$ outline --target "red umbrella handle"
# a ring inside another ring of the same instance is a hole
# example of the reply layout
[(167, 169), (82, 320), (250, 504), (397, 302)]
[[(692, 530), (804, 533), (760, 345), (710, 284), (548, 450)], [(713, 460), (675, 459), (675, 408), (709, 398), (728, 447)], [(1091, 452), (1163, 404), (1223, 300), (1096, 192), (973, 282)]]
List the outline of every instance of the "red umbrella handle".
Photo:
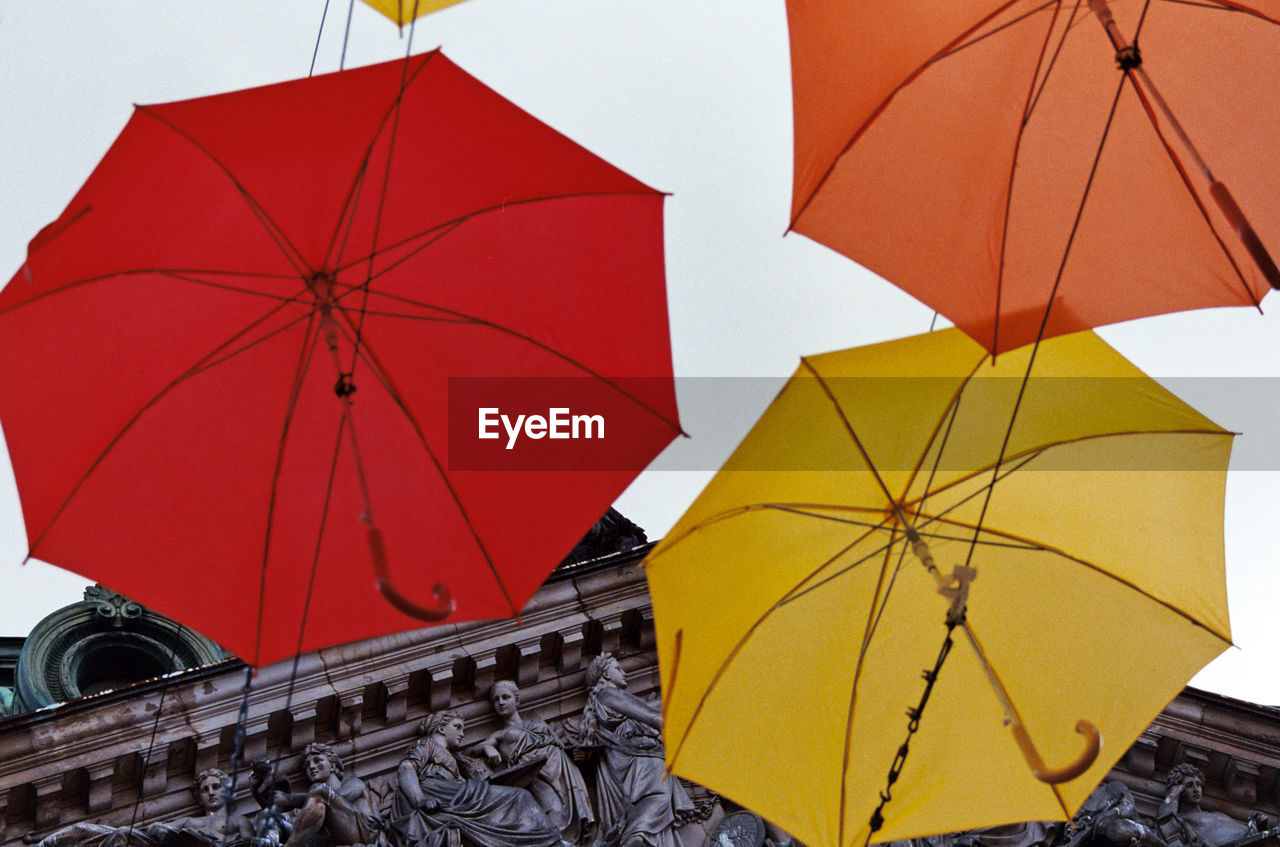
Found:
[(1048, 768), (1039, 755), (1021, 723), (1013, 723), (1011, 727), (1015, 739), (1023, 756), (1035, 777), (1044, 783), (1055, 784), (1072, 780), (1079, 776), (1093, 764), (1099, 752), (1101, 739), (1098, 730), (1089, 721), (1079, 720), (1075, 728), (1076, 732), (1086, 737), (1086, 747), (1080, 757), (1075, 761), (1063, 767), (1054, 769)]
[(376, 577), (376, 587), (393, 607), (407, 615), (428, 622), (438, 622), (447, 619), (455, 610), (456, 604), (448, 587), (443, 583), (436, 583), (433, 588), (434, 607), (420, 605), (404, 595), (396, 588), (391, 579), (382, 531), (375, 527), (368, 527), (368, 539)]

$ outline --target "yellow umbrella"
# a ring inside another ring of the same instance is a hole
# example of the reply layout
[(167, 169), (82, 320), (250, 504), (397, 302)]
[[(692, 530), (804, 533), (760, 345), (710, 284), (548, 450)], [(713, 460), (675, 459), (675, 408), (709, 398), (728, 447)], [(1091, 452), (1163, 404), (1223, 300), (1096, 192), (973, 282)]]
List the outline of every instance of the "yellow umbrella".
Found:
[(402, 26), (422, 16), (458, 3), (463, 0), (364, 0), (368, 5)]
[[(984, 350), (956, 329), (807, 359), (682, 519), (647, 558), (663, 681), (667, 766), (762, 814), (811, 847), (843, 847), (1013, 822), (1068, 818), (1126, 749), (1194, 673), (1230, 643), (1223, 565), (1223, 492), (1232, 436), (1150, 380), (1092, 333), (1063, 336), (1040, 344), (1033, 376), (1023, 385), (1030, 349), (1005, 353), (993, 365)], [(929, 679), (946, 638), (954, 643), (933, 684)], [(1093, 726), (1102, 734), (1101, 754), (1089, 758)], [(878, 832), (868, 823), (876, 811), (884, 815)], [(1016, 425), (1008, 427), (1020, 391)]]

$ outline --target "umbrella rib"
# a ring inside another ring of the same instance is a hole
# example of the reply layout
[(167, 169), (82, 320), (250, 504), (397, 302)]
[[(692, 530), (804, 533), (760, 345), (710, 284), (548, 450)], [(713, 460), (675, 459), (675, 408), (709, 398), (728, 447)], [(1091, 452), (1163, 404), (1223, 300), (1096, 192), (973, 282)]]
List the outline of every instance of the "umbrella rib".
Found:
[[(409, 43), (404, 62), (401, 67), (401, 77), (400, 88), (389, 111), (392, 115), (387, 154), (378, 200), (365, 279), (360, 287), (362, 291), (359, 316), (355, 329), (355, 336), (349, 370), (353, 370), (359, 358), (359, 351), (374, 268), (374, 255), (380, 232), (390, 183), (392, 162), (394, 157), (404, 98), (409, 85), (418, 78), (418, 74), (437, 54), (433, 53), (409, 76), (410, 54), (414, 29), (411, 25)], [(364, 174), (368, 167), (373, 148), (386, 125), (386, 115), (370, 143), (357, 183), (353, 188), (353, 196), (358, 196), (364, 183)], [(355, 218), (355, 202), (353, 198), (347, 234), (343, 239), (344, 245)]]
[[(1076, 24), (1083, 23), (1084, 18), (1076, 19), (1075, 14), (1082, 6), (1076, 4), (1071, 7), (1071, 16), (1062, 27), (1062, 36), (1056, 46), (1046, 68), (1043, 75), (1039, 74), (1038, 67), (1036, 74), (1042, 84), (1033, 87), (1036, 92), (1030, 101), (1023, 115), (1023, 124), (1027, 123), (1036, 107), (1048, 84), (1048, 77), (1057, 63), (1057, 59), (1062, 55), (1062, 47), (1066, 47), (1066, 38), (1071, 35), (1071, 30)], [(1046, 42), (1053, 32), (1053, 23), (1057, 18), (1056, 11), (1044, 35)], [(1021, 143), (1021, 133), (1019, 133), (1019, 143)], [(1043, 60), (1043, 51), (1041, 56)]]
[[(935, 519), (942, 523), (960, 530), (976, 530), (981, 533), (988, 533), (1016, 544), (1012, 545), (1051, 554), (1075, 563), (1122, 587), (1126, 588), (1177, 615), (1197, 627), (1209, 633), (1227, 645), (1231, 644), (1230, 639), (1171, 603), (1156, 596), (1127, 579), (1112, 572), (1100, 565), (1090, 561), (1070, 554), (1054, 546), (1042, 543), (1017, 534), (939, 517)], [(1011, 546), (1008, 544), (988, 544), (983, 546)]]
[(860, 682), (871, 640), (882, 616), (905, 555), (905, 546), (899, 550), (898, 561), (886, 586), (886, 579), (893, 547), (893, 538), (896, 534), (894, 527), (890, 527), (891, 540), (885, 548), (874, 594), (868, 608), (868, 615), (850, 685), (843, 745), (840, 766), (838, 844), (845, 845), (845, 831), (847, 818), (849, 769), (853, 739), (853, 727)]
[(1231, 0), (1221, 0), (1215, 3), (1192, 0), (1162, 0), (1166, 3), (1193, 6), (1227, 12), (1244, 14), (1273, 24), (1280, 25), (1280, 20), (1264, 14), (1242, 3)]
[[(1034, 541), (976, 525), (947, 519), (946, 515), (986, 492), (1006, 477), (1030, 463), (1052, 447), (1123, 435), (1180, 434), (1223, 435), (1219, 430), (1180, 430), (1169, 431), (1111, 433), (1060, 442), (1006, 458), (1006, 463), (1012, 463), (995, 474), (992, 480), (939, 513), (931, 515), (918, 509), (924, 500), (991, 471), (991, 467), (980, 468), (935, 490), (927, 492), (916, 501), (904, 501), (902, 505), (911, 508), (912, 513), (924, 521), (911, 526), (923, 536), (943, 540), (962, 540), (924, 529), (937, 521), (953, 527), (978, 532), (968, 541), (975, 546), (1019, 546), (1028, 549), (1050, 550), (1054, 549)], [(696, 530), (746, 511), (769, 508), (821, 520), (877, 529), (892, 529), (886, 522), (872, 523), (811, 511), (818, 509), (828, 509), (835, 512), (882, 514), (878, 510), (833, 504), (759, 503), (721, 513), (693, 527), (673, 541), (678, 542)], [(794, 590), (779, 603), (791, 602), (841, 576), (866, 560), (858, 560), (812, 584)], [(996, 544), (978, 538), (983, 531), (1020, 542), (1016, 544)], [(867, 556), (879, 554), (878, 549)]]
[[(987, 654), (974, 630), (971, 620), (967, 616), (961, 622), (961, 627), (984, 668), (990, 684), (998, 688), (997, 694), (1003, 705), (1011, 714), (1007, 715), (1025, 729), (1026, 723)], [(1064, 819), (1071, 819), (1072, 813), (1061, 793), (1057, 784), (1050, 783), (1046, 786), (1052, 791), (1054, 797), (1062, 811)]]
[[(1052, 59), (1045, 67), (1045, 58), (1058, 16), (1059, 3), (1050, 17), (1031, 76), (1022, 117), (1018, 125), (1006, 183), (1004, 208), (1001, 223), (999, 263), (996, 282), (991, 350), (999, 350), (1001, 305), (1003, 300), (1009, 229), (1014, 185), (1017, 173), (1018, 161), (1030, 117), (1041, 93), (1047, 85), (1058, 55), (1069, 31), (1069, 27), (1065, 30)], [(1038, 338), (1042, 335), (1048, 318), (1048, 312), (1057, 290), (1057, 281), (1055, 281)], [(1044, 73), (1038, 92), (1036, 82), (1040, 78), (1043, 67)], [(1089, 185), (1086, 185), (1084, 196), (1088, 197)], [(1069, 253), (1071, 240), (1066, 249)], [(1085, 201), (1082, 197), (1081, 210)], [(1062, 277), (1059, 270), (1058, 281)]]
[(1131, 85), (1140, 102), (1152, 128), (1183, 183), (1191, 199), (1223, 254), (1245, 294), (1255, 307), (1260, 309), (1260, 301), (1253, 293), (1240, 267), (1228, 249), (1224, 240), (1212, 223), (1207, 210), (1193, 186), (1185, 168), (1174, 152), (1167, 138), (1160, 128), (1151, 103), (1142, 88), (1134, 78), (1131, 70), (1125, 70), (1124, 78)]
[(206, 156), (215, 166), (225, 174), (254, 215), (262, 225), (265, 232), (276, 244), (285, 260), (293, 266), (299, 275), (306, 278), (311, 275), (301, 254), (262, 206), (232, 172), (216, 155), (187, 132), (161, 116), (148, 106), (135, 105), (135, 109), (169, 128)]
[(972, 470), (923, 495), (918, 500), (907, 500), (902, 503), (903, 507), (913, 506), (923, 502), (924, 498), (950, 489), (991, 471), (996, 471), (1007, 463), (1017, 461), (1017, 466), (1007, 469), (996, 478), (982, 487), (979, 491), (989, 490), (1001, 479), (1027, 462), (1057, 447), (1062, 447), (1104, 439), (1130, 436), (1153, 435), (1201, 435), (1230, 436), (1234, 434), (1220, 429), (1187, 428), (1183, 429), (1151, 430), (1123, 430), (1083, 436), (1050, 442), (1030, 448), (1018, 453), (1006, 455), (998, 462), (976, 467)]
[(367, 260), (367, 270), (359, 287), (362, 292), (359, 321), (355, 325), (355, 337), (348, 372), (353, 372), (360, 357), (359, 353), (370, 288), (373, 277), (374, 262), (395, 149), (395, 141), (405, 94), (409, 86), (438, 54), (438, 50), (431, 53), (409, 74), (414, 26), (411, 26), (406, 54), (401, 69), (399, 89), (372, 134), (346, 199), (326, 256), (326, 265), (331, 257), (335, 263), (345, 250), (355, 222), (357, 205), (364, 188), (373, 151), (390, 119), (392, 128), (370, 246), (371, 250)]
[(594, 197), (612, 197), (653, 196), (661, 193), (653, 191), (630, 190), (626, 191), (587, 191), (545, 195), (518, 199), (505, 199), (501, 202), (471, 210), (448, 220), (437, 222), (424, 229), (406, 236), (394, 243), (373, 250), (367, 255), (360, 255), (343, 264), (337, 266), (336, 271), (347, 270), (379, 256), (405, 247), (418, 239), (427, 239), (422, 245), (412, 248), (409, 252), (378, 271), (369, 275), (369, 282), (374, 281), (434, 244), (438, 240), (472, 219), (487, 214), (503, 212), (512, 207), (538, 203)]
[[(408, 421), (453, 502), (513, 615), (518, 615), (519, 611), (509, 593), (488, 550), (473, 523), (465, 505), (445, 471), (444, 466), (429, 443), (421, 425), (375, 353), (366, 342), (359, 350), (360, 359), (366, 363), (374, 376)], [(345, 329), (355, 330), (348, 312), (339, 306), (338, 311), (346, 325)]]
[[(852, 507), (838, 506), (828, 506), (817, 504), (770, 504), (775, 508), (818, 519), (878, 529), (889, 528), (883, 521), (877, 524), (866, 523), (829, 515), (818, 514), (807, 510), (813, 508), (829, 508), (835, 511), (862, 511), (875, 512), (869, 509), (858, 510)], [(926, 531), (925, 528), (935, 521), (941, 520), (944, 515), (959, 508), (974, 497), (981, 495), (986, 488), (982, 488), (957, 502), (944, 511), (935, 516), (923, 515), (918, 509), (914, 511), (916, 517), (926, 517), (924, 521), (917, 525), (912, 523), (911, 528), (921, 535), (936, 539), (945, 539), (934, 531)], [(866, 561), (866, 558), (853, 562), (841, 569), (824, 577), (821, 581), (808, 585), (802, 590), (797, 589), (783, 599), (787, 602), (791, 602), (821, 587)], [(1036, 456), (1032, 455), (1024, 459), (1015, 466), (1007, 469), (1001, 479), (1020, 468)], [(868, 554), (868, 558), (879, 553), (878, 549)], [(890, 547), (894, 543), (892, 538), (884, 548)], [(991, 546), (975, 540), (971, 543)]]
[[(435, 316), (416, 314), (403, 311), (394, 311), (378, 309), (365, 309), (364, 313), (369, 316), (385, 318), (395, 320), (403, 320), (430, 323), (474, 325), (478, 322), (470, 317), (462, 316)], [(353, 288), (352, 292), (358, 292), (359, 288)], [(302, 299), (298, 302), (307, 302)]]
[(275, 306), (219, 344), (160, 389), (131, 416), (91, 462), (79, 479), (75, 483), (34, 540), (29, 540), (28, 559), (36, 555), (36, 549), (92, 473), (143, 415), (180, 384), (214, 366), (290, 328), (299, 321), (295, 320), (222, 356), (228, 347), (283, 309), (288, 303), (283, 303)]
[(821, 389), (831, 403), (848, 436), (894, 512), (896, 517), (901, 517), (898, 513), (897, 503), (870, 457), (860, 439), (854, 430), (843, 409), (835, 397), (826, 381), (816, 370), (807, 357), (801, 357), (801, 366), (813, 376)]
[[(980, 511), (974, 540), (965, 563), (971, 561), (979, 532), (994, 490), (994, 484), (1000, 463), (1004, 461), (1017, 417), (1034, 365), (1036, 356), (1048, 324), (1051, 312), (1071, 251), (1113, 123), (1123, 89), (1123, 77), (1117, 88), (1091, 168), (1082, 193), (1057, 272), (1055, 276), (1029, 357), (1001, 444), (994, 468), (992, 484), (985, 489), (986, 497)], [(1002, 243), (1001, 272), (1003, 276), (1003, 247)], [(1020, 126), (1019, 139), (1024, 130)]]
[(926, 440), (919, 456), (906, 481), (901, 500), (895, 500), (894, 503), (904, 503), (906, 495), (914, 484), (934, 444), (938, 443), (938, 450), (925, 485), (925, 492), (921, 500), (927, 496), (940, 464), (947, 441), (955, 421), (964, 392), (982, 365), (980, 360), (959, 383)]
[(118, 270), (70, 281), (48, 290), (39, 292), (34, 296), (0, 310), (0, 315), (12, 313), (30, 304), (54, 295), (63, 293), (78, 287), (119, 277), (155, 275), (218, 289), (270, 299), (286, 304), (290, 302), (307, 302), (296, 298), (279, 296), (259, 291), (197, 278), (188, 274), (200, 274), (238, 276), (249, 278), (264, 278), (286, 280), (294, 280), (297, 276), (214, 270), (150, 268), (139, 268), (126, 270)]
[(1045, 0), (1041, 5), (1030, 8), (1025, 12), (976, 37), (956, 45), (951, 49), (930, 60), (930, 64), (935, 63), (941, 59), (954, 55), (1000, 33), (1005, 30), (1043, 11), (1050, 6), (1061, 6), (1061, 0)]
[[(263, 537), (262, 560), (258, 598), (258, 618), (255, 630), (254, 663), (256, 667), (262, 648), (262, 639), (266, 610), (267, 576), (271, 540), (274, 527), (279, 481), (283, 466), (284, 454), (292, 421), (300, 396), (305, 374), (309, 370), (318, 337), (316, 314), (314, 310), (307, 315), (307, 328), (303, 338), (298, 362), (291, 387), (280, 434), (268, 497), (266, 520)], [(318, 536), (316, 557), (299, 627), (298, 645), (302, 644), (315, 573), (314, 569), (320, 542)], [(327, 499), (332, 489), (332, 476), (326, 494), (326, 507), (322, 513), (320, 534), (322, 537), (324, 518), (327, 514)]]
[[(783, 604), (781, 600), (769, 607), (752, 623), (722, 661), (705, 687), (668, 761), (668, 772), (673, 771), (677, 760), (696, 722), (701, 716), (707, 702), (731, 664), (757, 630), (763, 625), (774, 612), (781, 608)], [(816, 573), (824, 569), (859, 543), (866, 536), (863, 535), (843, 547), (816, 568), (814, 572), (804, 576), (796, 586), (785, 594), (784, 598), (790, 595), (795, 589), (809, 580)]]
[[(531, 336), (514, 329), (474, 315), (384, 292), (378, 292), (379, 296), (442, 313), (457, 318), (458, 322), (491, 329), (521, 340), (559, 359), (607, 385), (619, 394), (627, 398), (679, 433), (683, 432), (678, 424), (610, 378), (598, 372), (586, 364)], [(351, 319), (347, 309), (343, 309), (339, 301), (339, 310), (354, 332), (358, 328)], [(361, 286), (350, 287), (337, 300), (342, 300), (361, 291)]]
[[(883, 520), (876, 523), (857, 521), (816, 512), (811, 510), (826, 509), (837, 512), (860, 513), (883, 515), (883, 510), (839, 504), (801, 503), (781, 503), (765, 502), (744, 505), (714, 515), (696, 524), (677, 536), (667, 538), (662, 547), (650, 556), (647, 561), (654, 560), (696, 532), (716, 523), (753, 511), (765, 509), (773, 509), (811, 518), (877, 529), (885, 528), (887, 524)], [(998, 474), (991, 485), (1038, 457), (1042, 451), (1029, 451), (1019, 457), (1011, 457), (1010, 461), (1017, 459), (1017, 463), (1005, 469), (1003, 474)], [(916, 502), (918, 515), (918, 504), (922, 504), (925, 498), (986, 472), (990, 468), (981, 468), (962, 479), (953, 482), (935, 491), (928, 491)], [(845, 572), (847, 568), (800, 592), (798, 588), (786, 595), (793, 600)], [(939, 515), (952, 511), (985, 491), (986, 485), (951, 506)], [(938, 517), (934, 517), (913, 528), (919, 531)], [(851, 564), (849, 568), (861, 564), (863, 559)], [(868, 555), (878, 555), (878, 550)]]
[[(356, 207), (361, 196), (374, 150), (389, 121), (397, 122), (404, 96), (408, 88), (439, 53), (438, 49), (426, 54), (410, 77), (406, 72), (410, 56), (405, 56), (405, 64), (402, 68), (399, 90), (383, 114), (371, 136), (350, 187), (326, 254), (326, 264), (330, 259), (336, 261), (345, 248), (346, 241), (354, 224)], [(394, 150), (389, 148), (387, 156), (387, 174)], [(372, 246), (377, 247), (377, 228), (376, 223)], [(384, 197), (388, 180), (384, 179), (383, 189)], [(378, 213), (379, 221), (381, 216), (381, 201)], [(394, 146), (394, 133), (390, 143)], [(370, 255), (376, 255), (376, 249)]]
[(794, 212), (788, 226), (788, 231), (794, 230), (799, 219), (833, 173), (838, 161), (856, 143), (887, 108), (899, 91), (915, 80), (930, 66), (940, 59), (953, 52), (983, 26), (1015, 4), (1018, 0), (1006, 0), (944, 47), (926, 60), (899, 83), (876, 107), (865, 121), (853, 132), (851, 137), (832, 160), (804, 201)]

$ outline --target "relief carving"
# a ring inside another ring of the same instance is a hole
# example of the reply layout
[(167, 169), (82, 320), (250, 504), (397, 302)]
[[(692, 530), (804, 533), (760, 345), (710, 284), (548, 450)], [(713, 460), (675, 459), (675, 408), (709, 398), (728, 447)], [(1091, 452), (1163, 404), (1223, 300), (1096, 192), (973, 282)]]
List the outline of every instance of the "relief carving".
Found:
[(1224, 813), (1201, 809), (1204, 775), (1200, 768), (1184, 762), (1172, 768), (1166, 780), (1166, 793), (1158, 811), (1157, 826), (1160, 834), (1170, 847), (1246, 847), (1280, 835), (1276, 822), (1260, 812), (1255, 812), (1247, 822), (1242, 822)]
[(194, 778), (192, 790), (202, 811), (200, 815), (183, 817), (170, 821), (137, 826), (116, 827), (98, 823), (78, 823), (61, 829), (35, 842), (38, 847), (208, 847), (212, 845), (248, 845), (253, 839), (254, 833), (249, 821), (241, 815), (228, 812), (226, 806), (231, 781), (227, 774), (215, 767), (201, 772)]
[(464, 732), (463, 718), (457, 712), (447, 711), (433, 714), (420, 724), (421, 739), (406, 753), (397, 771), (397, 785), (390, 824), (391, 841), (399, 847), (437, 847), (459, 843), (465, 847), (555, 847), (561, 843), (560, 833), (528, 791), (515, 785), (501, 785), (478, 775), (465, 756), (458, 755)]
[(502, 680), (492, 685), (490, 701), (503, 726), (483, 740), (480, 750), (490, 766), (511, 768), (540, 758), (544, 762), (527, 787), (566, 843), (575, 844), (594, 832), (595, 818), (586, 784), (581, 773), (550, 726), (542, 721), (523, 718), (519, 712), (520, 692), (518, 686), (510, 680)]
[(607, 652), (593, 659), (586, 673), (588, 696), (581, 722), (582, 744), (596, 749), (597, 815), (602, 836), (599, 842), (607, 847), (678, 847), (676, 828), (698, 813), (686, 790), (676, 777), (665, 775), (664, 750), (661, 736), (662, 718), (658, 707), (626, 691), (626, 674), (617, 660)]
[(382, 821), (376, 814), (371, 795), (364, 781), (353, 775), (344, 776), (345, 770), (342, 760), (327, 743), (311, 743), (304, 749), (303, 766), (309, 785), (306, 793), (273, 792), (267, 814), (274, 808), (286, 812), (297, 810), (289, 825), (290, 831), (285, 842), (286, 847), (344, 847), (348, 845), (368, 845), (377, 842), (382, 829)]
[[(586, 670), (587, 697), (582, 713), (555, 725), (520, 714), (520, 688), (510, 680), (498, 681), (490, 690), (489, 701), (500, 725), (464, 749), (464, 721), (457, 711), (436, 711), (419, 724), (419, 738), (404, 754), (397, 768), (365, 781), (350, 773), (333, 747), (319, 742), (306, 745), (298, 775), (282, 776), (264, 759), (252, 763), (249, 783), (261, 809), (249, 818), (228, 811), (229, 776), (217, 768), (201, 771), (193, 780), (199, 814), (133, 826), (114, 826), (99, 822), (75, 823), (40, 839), (34, 832), (22, 840), (43, 847), (567, 847), (791, 847), (789, 835), (758, 816), (665, 774), (659, 704), (628, 692), (626, 672), (612, 654), (597, 655)], [(1261, 812), (1244, 821), (1202, 805), (1204, 775), (1190, 763), (1175, 766), (1168, 775), (1155, 821), (1139, 816), (1131, 789), (1118, 781), (1097, 787), (1070, 824), (1025, 822), (898, 843), (907, 847), (1280, 847), (1280, 827)]]

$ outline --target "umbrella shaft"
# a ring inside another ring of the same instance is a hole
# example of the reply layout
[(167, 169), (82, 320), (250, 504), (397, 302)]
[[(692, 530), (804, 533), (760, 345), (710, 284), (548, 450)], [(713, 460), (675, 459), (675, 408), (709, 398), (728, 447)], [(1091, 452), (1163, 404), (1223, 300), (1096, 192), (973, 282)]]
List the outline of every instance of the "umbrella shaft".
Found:
[[(1273, 289), (1280, 289), (1280, 271), (1251, 225), (1225, 185), (1217, 180), (1143, 67), (1140, 53), (1135, 45), (1130, 45), (1120, 32), (1106, 0), (1089, 0), (1090, 7), (1103, 26), (1116, 52), (1117, 59), (1123, 71), (1137, 76), (1142, 86), (1135, 85), (1149, 113), (1148, 101), (1155, 105), (1197, 167), (1210, 182), (1210, 194), (1226, 217), (1255, 263)], [(1154, 125), (1156, 116), (1150, 115)]]
[(1207, 165), (1143, 67), (1140, 53), (1135, 45), (1130, 44), (1120, 32), (1109, 7), (1107, 0), (1089, 0), (1089, 6), (1102, 25), (1116, 52), (1117, 60), (1124, 71), (1134, 73), (1141, 79), (1143, 87), (1191, 156), (1195, 164), (1210, 181), (1214, 181), (1213, 174)]

